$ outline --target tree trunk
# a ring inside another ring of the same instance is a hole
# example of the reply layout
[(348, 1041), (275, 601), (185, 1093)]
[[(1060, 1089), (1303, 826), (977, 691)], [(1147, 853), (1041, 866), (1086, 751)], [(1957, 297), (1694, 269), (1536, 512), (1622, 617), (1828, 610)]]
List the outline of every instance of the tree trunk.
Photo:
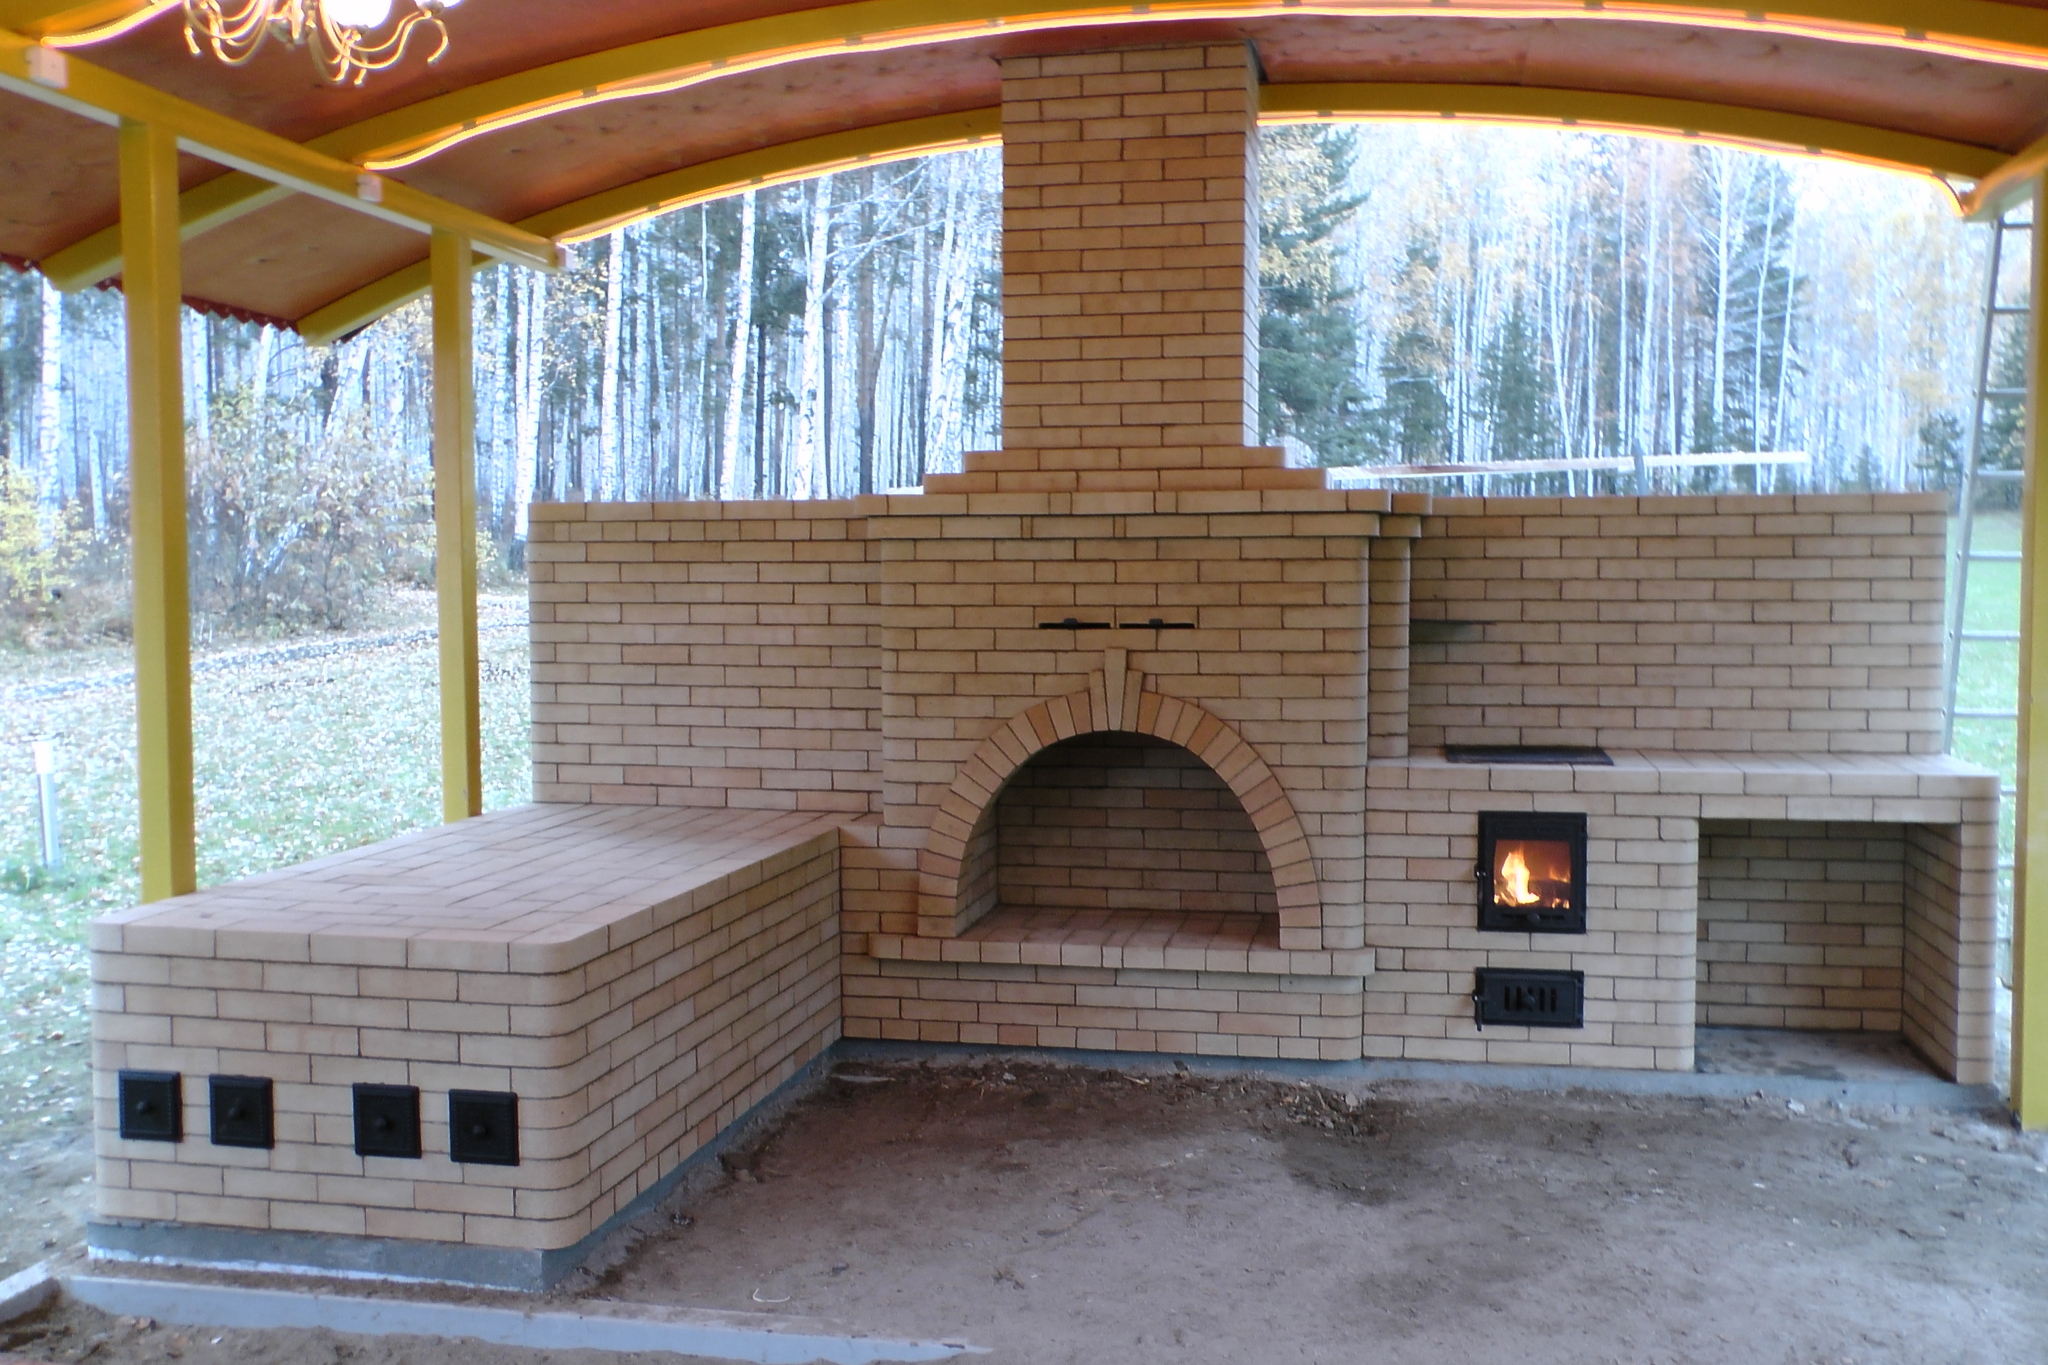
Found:
[[(877, 314), (874, 277), (876, 268), (872, 255), (861, 266), (857, 277), (854, 307), (856, 456), (858, 463), (858, 492), (864, 495), (876, 492), (877, 387), (883, 358), (881, 320)], [(861, 204), (861, 235), (864, 242), (873, 238), (875, 227), (873, 200), (867, 197)], [(884, 301), (882, 311), (887, 312), (891, 301)]]
[(625, 235), (621, 229), (608, 235), (602, 327), (602, 344), (599, 379), (598, 452), (594, 498), (602, 502), (618, 496), (621, 473), (619, 438), (619, 407), (620, 333)]
[(804, 206), (808, 222), (804, 302), (796, 429), (789, 470), (787, 496), (804, 500), (822, 495), (824, 482), (822, 420), (824, 399), (825, 307), (831, 214), (830, 181), (821, 177), (812, 179)]
[(731, 332), (732, 346), (727, 388), (725, 420), (720, 448), (716, 496), (726, 501), (738, 496), (737, 483), (740, 449), (742, 416), (747, 372), (748, 351), (751, 343), (757, 223), (757, 191), (749, 190), (742, 197), (738, 266), (735, 274)]
[(36, 276), (40, 284), (39, 382), (36, 417), (36, 458), (33, 473), (35, 491), (46, 535), (53, 531), (61, 505), (62, 407), (61, 403), (65, 337), (63, 323), (62, 295), (41, 275)]
[(523, 541), (528, 537), (530, 506), (535, 490), (539, 461), (540, 409), (542, 396), (541, 375), (545, 346), (545, 315), (548, 287), (547, 276), (537, 271), (519, 272), (524, 285), (514, 294), (518, 302), (513, 322), (516, 371), (513, 384), (515, 461), (510, 493), (513, 503), (513, 538)]
[(768, 360), (767, 327), (758, 325), (754, 330), (755, 361), (753, 432), (753, 495), (758, 498), (768, 496), (776, 485), (771, 481), (770, 448), (767, 436)]
[(1712, 351), (1713, 372), (1710, 393), (1712, 430), (1709, 437), (1715, 449), (1725, 448), (1723, 432), (1727, 410), (1726, 387), (1726, 359), (1728, 316), (1727, 305), (1732, 269), (1729, 235), (1732, 229), (1733, 173), (1731, 153), (1718, 148), (1711, 152), (1716, 168), (1718, 227), (1714, 248), (1717, 272)]

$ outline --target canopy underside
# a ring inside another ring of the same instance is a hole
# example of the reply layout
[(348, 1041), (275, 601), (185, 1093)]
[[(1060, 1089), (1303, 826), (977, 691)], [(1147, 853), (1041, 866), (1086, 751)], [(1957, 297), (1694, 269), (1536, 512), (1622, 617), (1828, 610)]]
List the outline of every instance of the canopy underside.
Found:
[[(1914, 143), (1871, 159), (1973, 176), (2026, 148), (2048, 128), (2048, 13), (2041, 4), (1900, 1), (1886, 11), (1922, 10), (1933, 29), (1960, 16), (2006, 46), (1982, 52), (1859, 30), (1840, 40), (1742, 20), (1734, 7), (1645, 3), (1627, 17), (1558, 17), (1566, 7), (1514, 0), (1464, 7), (1233, 4), (1234, 17), (1158, 20), (1166, 5), (1077, 11), (1058, 27), (1037, 10), (1033, 22), (920, 31), (917, 6), (889, 0), (825, 8), (771, 0), (621, 0), (568, 7), (555, 0), (472, 0), (447, 15), (452, 46), (437, 67), (415, 60), (348, 90), (325, 86), (302, 54), (278, 48), (237, 69), (188, 55), (175, 10), (105, 43), (71, 49), (80, 58), (262, 129), (354, 161), (388, 165), (452, 135), (454, 144), (384, 174), (467, 208), (550, 235), (574, 234), (562, 207), (701, 167), (709, 185), (726, 159), (857, 130), (999, 106), (999, 56), (1234, 38), (1254, 44), (1271, 96), (1297, 85), (1428, 86), (1542, 92), (1546, 107), (1569, 111), (1572, 92), (1691, 101), (1754, 117), (1803, 116)], [(327, 308), (324, 319), (373, 313), (403, 293), (391, 279), (426, 259), (426, 237), (302, 194), (257, 205), (187, 239), (184, 293), (223, 310), (297, 323)], [(0, 256), (36, 261), (74, 288), (90, 274), (93, 237), (117, 223), (113, 130), (10, 90), (0, 94)], [(25, 32), (60, 7), (47, 0), (0, 0), (0, 21)], [(180, 176), (187, 191), (222, 174), (218, 166), (187, 156)], [(924, 4), (934, 22), (994, 6)], [(1819, 136), (1785, 118), (1784, 144), (1798, 150)], [(99, 278), (119, 266), (103, 235)], [(632, 95), (633, 82), (680, 88)], [(1853, 11), (1817, 1), (1808, 10)]]

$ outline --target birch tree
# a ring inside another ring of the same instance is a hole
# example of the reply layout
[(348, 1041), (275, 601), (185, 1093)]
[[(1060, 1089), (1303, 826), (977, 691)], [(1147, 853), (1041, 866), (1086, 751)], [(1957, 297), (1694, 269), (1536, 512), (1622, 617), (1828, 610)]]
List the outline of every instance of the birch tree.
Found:
[(824, 493), (824, 390), (825, 323), (832, 212), (829, 181), (822, 178), (810, 182), (806, 204), (808, 227), (806, 242), (801, 352), (799, 371), (797, 433), (790, 462), (789, 497), (812, 498)]
[(748, 190), (742, 198), (738, 264), (734, 293), (735, 305), (732, 311), (729, 378), (726, 390), (725, 417), (715, 489), (719, 498), (737, 497), (741, 434), (749, 350), (753, 344), (753, 314), (758, 218), (757, 192)]

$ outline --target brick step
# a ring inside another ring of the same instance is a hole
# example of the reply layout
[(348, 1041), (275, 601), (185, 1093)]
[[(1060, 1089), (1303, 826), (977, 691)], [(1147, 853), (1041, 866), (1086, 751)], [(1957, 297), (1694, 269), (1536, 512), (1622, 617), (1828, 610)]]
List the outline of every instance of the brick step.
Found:
[(868, 935), (866, 956), (882, 960), (1198, 971), (1363, 978), (1374, 972), (1373, 949), (1285, 950), (1279, 946), (1277, 918), (1263, 915), (1000, 908), (987, 914), (963, 936), (952, 938), (876, 933)]

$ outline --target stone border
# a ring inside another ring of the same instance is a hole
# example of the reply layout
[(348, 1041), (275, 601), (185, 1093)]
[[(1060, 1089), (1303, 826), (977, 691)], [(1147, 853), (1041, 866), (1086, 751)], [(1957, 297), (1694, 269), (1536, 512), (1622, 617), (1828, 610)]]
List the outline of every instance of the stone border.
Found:
[(943, 1360), (986, 1351), (963, 1342), (929, 1342), (834, 1334), (827, 1325), (798, 1319), (756, 1319), (742, 1314), (667, 1309), (651, 1305), (594, 1303), (577, 1312), (531, 1312), (516, 1308), (200, 1284), (184, 1281), (79, 1275), (56, 1282), (66, 1295), (102, 1311), (187, 1326), (253, 1329), (322, 1329), (350, 1334), (435, 1336), (544, 1350), (592, 1349), (634, 1353), (657, 1352), (788, 1365), (824, 1360), (839, 1365), (870, 1365), (874, 1362)]

